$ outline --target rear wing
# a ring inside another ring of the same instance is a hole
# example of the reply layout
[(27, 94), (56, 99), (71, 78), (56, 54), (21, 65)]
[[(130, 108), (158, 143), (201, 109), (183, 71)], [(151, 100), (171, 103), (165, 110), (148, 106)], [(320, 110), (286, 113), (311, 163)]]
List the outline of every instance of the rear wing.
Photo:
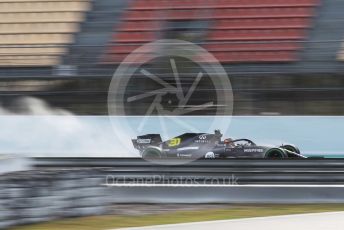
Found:
[(158, 146), (162, 141), (160, 134), (147, 134), (145, 135), (137, 136), (137, 139), (132, 139), (132, 142), (135, 149), (141, 150), (148, 146)]

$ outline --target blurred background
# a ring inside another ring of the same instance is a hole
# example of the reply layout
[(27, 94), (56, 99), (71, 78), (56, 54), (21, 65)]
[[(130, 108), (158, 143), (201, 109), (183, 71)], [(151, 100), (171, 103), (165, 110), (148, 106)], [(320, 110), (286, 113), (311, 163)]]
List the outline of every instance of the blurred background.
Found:
[[(25, 96), (40, 98), (55, 107), (67, 110), (79, 115), (107, 115), (107, 92), (111, 78), (118, 65), (130, 52), (144, 44), (159, 39), (182, 39), (202, 46), (216, 57), (226, 69), (232, 83), (234, 98), (234, 115), (342, 115), (344, 111), (344, 80), (342, 76), (344, 72), (344, 18), (343, 13), (344, 1), (336, 0), (178, 0), (171, 1), (163, 0), (39, 0), (0, 0), (0, 100), (4, 108), (15, 111), (25, 110), (22, 103), (18, 103), (18, 98)], [(181, 77), (192, 75), (192, 68), (181, 73)], [(160, 71), (164, 71), (164, 65), (159, 65)]]
[[(343, 164), (340, 159), (318, 161), (309, 159), (304, 164), (274, 165), (275, 161), (256, 165), (226, 161), (228, 165), (209, 165), (184, 169), (151, 167), (139, 159), (115, 158), (110, 157), (138, 157), (138, 153), (130, 154), (127, 148), (119, 148), (119, 139), (129, 127), (138, 128), (140, 123), (136, 120), (122, 130), (112, 128), (108, 117), (87, 115), (108, 115), (108, 87), (116, 69), (131, 52), (145, 44), (162, 39), (180, 39), (199, 45), (212, 54), (223, 66), (230, 80), (233, 93), (233, 124), (227, 133), (229, 119), (219, 124), (225, 136), (253, 138), (262, 143), (295, 143), (307, 156), (343, 157), (344, 103), (344, 0), (33, 0), (0, 0), (0, 115), (76, 115), (78, 116), (0, 116), (0, 229), (7, 229), (11, 226), (44, 222), (65, 218), (108, 214), (98, 219), (81, 219), (19, 229), (61, 229), (97, 229), (208, 220), (328, 211), (344, 211), (343, 185), (344, 181)], [(252, 183), (277, 185), (265, 190), (240, 189), (221, 190), (216, 187), (193, 190), (174, 188), (140, 189), (104, 184), (107, 178), (145, 178), (168, 175), (167, 181), (187, 175), (205, 180), (222, 176), (233, 176), (235, 172), (243, 185)], [(175, 87), (173, 69), (168, 58), (157, 58), (143, 67)], [(186, 59), (175, 58), (184, 92), (192, 86), (200, 67)], [(125, 91), (130, 97), (154, 89), (155, 85), (145, 80), (145, 74), (136, 70)], [(216, 98), (219, 93), (213, 78), (209, 76), (201, 82), (191, 105), (203, 100)], [(126, 115), (144, 115), (151, 101), (140, 101), (133, 105), (124, 104)], [(189, 126), (207, 131), (206, 120), (182, 117)], [(276, 206), (256, 204), (265, 203), (334, 203), (337, 205)], [(217, 101), (213, 108), (198, 111), (197, 115), (214, 115), (218, 106), (231, 106)], [(267, 117), (263, 115), (341, 115), (341, 117)], [(171, 98), (161, 98), (161, 104), (172, 111), (176, 105), (173, 101), (178, 95)], [(50, 157), (109, 157), (104, 159), (90, 158), (49, 159), (25, 158), (21, 156)], [(248, 203), (252, 206), (214, 205), (193, 205), (194, 203)], [(157, 126), (148, 124), (142, 132), (158, 133)], [(177, 135), (184, 131), (170, 122), (167, 127)], [(123, 146), (132, 148), (131, 140), (137, 135), (125, 138)], [(160, 203), (164, 205), (137, 205), (136, 202)], [(295, 184), (299, 186), (312, 185), (301, 190), (293, 190)], [(290, 185), (290, 190), (286, 190), (281, 184)], [(139, 67), (139, 61), (128, 64)], [(182, 204), (170, 207), (168, 202)], [(182, 211), (171, 216), (177, 209)], [(155, 50), (146, 50), (148, 55)], [(246, 117), (241, 115), (262, 115)], [(119, 118), (118, 123), (125, 125)], [(158, 124), (155, 119), (151, 124)], [(333, 186), (330, 190), (325, 185)]]

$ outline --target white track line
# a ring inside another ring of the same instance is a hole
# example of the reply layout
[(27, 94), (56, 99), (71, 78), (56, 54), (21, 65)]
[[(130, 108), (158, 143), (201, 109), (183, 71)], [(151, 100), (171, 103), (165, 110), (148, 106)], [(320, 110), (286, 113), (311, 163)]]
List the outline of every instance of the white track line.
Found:
[[(237, 230), (246, 229), (264, 230), (277, 229), (282, 230), (287, 229), (291, 229), (290, 226), (299, 229), (324, 230), (335, 229), (342, 230), (344, 219), (344, 212), (324, 212), (322, 213), (318, 213), (298, 214), (262, 217), (244, 218), (239, 219), (214, 221), (194, 222), (175, 224), (160, 225), (141, 227), (126, 228), (122, 228), (122, 230), (134, 230), (157, 229), (200, 229), (205, 229), (209, 230), (218, 229), (231, 229), (228, 227), (236, 227)], [(323, 225), (328, 226), (325, 229)], [(336, 223), (336, 221), (341, 223)], [(307, 227), (309, 228), (302, 228)]]

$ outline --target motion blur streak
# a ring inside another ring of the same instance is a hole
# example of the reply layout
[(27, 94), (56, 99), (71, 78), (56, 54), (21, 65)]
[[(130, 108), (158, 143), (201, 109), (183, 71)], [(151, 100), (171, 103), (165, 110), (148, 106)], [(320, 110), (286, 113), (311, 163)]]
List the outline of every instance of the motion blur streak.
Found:
[(0, 106), (0, 115), (69, 115), (73, 115), (72, 113), (66, 110), (52, 107), (49, 104), (42, 100), (34, 97), (21, 97), (13, 102), (10, 107), (11, 108), (7, 108)]
[(122, 152), (113, 140), (115, 134), (113, 133), (111, 128), (104, 130), (104, 126), (98, 125), (91, 122), (86, 122), (80, 117), (66, 110), (52, 107), (47, 103), (40, 99), (32, 97), (24, 97), (16, 100), (7, 107), (0, 106), (0, 122), (3, 131), (0, 134), (0, 140), (2, 144), (0, 147), (0, 153), (14, 153), (29, 156), (59, 156), (64, 157), (79, 156), (91, 156), (95, 157), (99, 156), (124, 157), (136, 156), (138, 155)]

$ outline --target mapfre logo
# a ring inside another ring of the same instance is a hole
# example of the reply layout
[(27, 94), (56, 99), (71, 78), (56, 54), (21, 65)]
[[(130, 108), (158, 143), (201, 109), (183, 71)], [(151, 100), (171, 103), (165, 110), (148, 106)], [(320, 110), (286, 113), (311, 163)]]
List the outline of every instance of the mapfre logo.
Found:
[(259, 149), (255, 148), (257, 149), (244, 149), (244, 152), (251, 152), (249, 153), (254, 152), (259, 152), (260, 153), (264, 151), (263, 149)]

